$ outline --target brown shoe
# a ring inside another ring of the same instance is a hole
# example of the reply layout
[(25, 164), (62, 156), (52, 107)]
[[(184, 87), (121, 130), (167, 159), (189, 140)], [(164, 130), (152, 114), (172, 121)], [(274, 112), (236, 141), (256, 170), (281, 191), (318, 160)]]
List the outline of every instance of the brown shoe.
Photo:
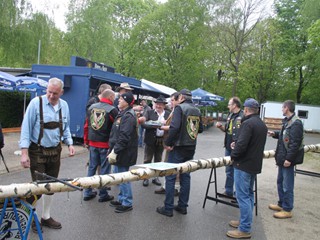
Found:
[(54, 229), (60, 229), (62, 228), (61, 223), (60, 223), (56, 221), (52, 218), (50, 217), (49, 219), (45, 220), (42, 218), (41, 217), (41, 222), (42, 226), (44, 226)]
[(163, 187), (159, 187), (161, 188), (155, 190), (154, 193), (157, 194), (165, 194), (166, 192), (164, 188)]
[(237, 220), (231, 220), (229, 223), (229, 224), (231, 227), (238, 228), (240, 224), (241, 223)]
[[(35, 221), (33, 221), (31, 225), (31, 228), (34, 233), (38, 233), (38, 231), (36, 227)], [(42, 228), (41, 222), (40, 224), (39, 222), (40, 228), (41, 233), (43, 233)]]
[(288, 212), (283, 210), (282, 211), (274, 213), (273, 216), (276, 218), (281, 219), (292, 218), (293, 214), (292, 216), (292, 212)]
[(247, 239), (251, 238), (251, 233), (248, 233), (237, 230), (232, 230), (228, 231), (226, 235), (231, 238), (240, 239)]
[(282, 207), (278, 206), (280, 205), (274, 204), (269, 204), (268, 208), (269, 206), (269, 209), (276, 211), (282, 211), (283, 210)]

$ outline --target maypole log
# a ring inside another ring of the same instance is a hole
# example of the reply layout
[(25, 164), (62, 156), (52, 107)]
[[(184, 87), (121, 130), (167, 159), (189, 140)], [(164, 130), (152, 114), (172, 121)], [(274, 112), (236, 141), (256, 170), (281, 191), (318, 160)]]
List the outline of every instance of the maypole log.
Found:
[[(125, 182), (137, 181), (154, 177), (159, 176), (161, 177), (178, 173), (193, 172), (202, 169), (218, 168), (224, 166), (230, 165), (231, 161), (230, 157), (220, 157), (216, 158), (203, 159), (195, 160), (191, 160), (178, 165), (176, 168), (167, 170), (155, 170), (148, 168), (134, 168), (127, 172), (103, 175), (97, 175), (90, 177), (83, 177), (77, 178), (67, 182), (73, 185), (83, 188), (99, 188), (119, 184)], [(0, 199), (11, 197), (20, 197), (25, 198), (33, 195), (37, 195), (49, 193), (64, 192), (75, 191), (75, 189), (60, 182), (55, 182), (41, 183), (33, 182), (31, 183), (25, 183), (5, 185), (0, 185)], [(316, 144), (314, 145), (307, 145), (303, 148), (305, 152), (315, 152), (320, 151), (320, 144)], [(264, 151), (264, 158), (272, 158), (276, 155), (274, 150), (267, 151)]]

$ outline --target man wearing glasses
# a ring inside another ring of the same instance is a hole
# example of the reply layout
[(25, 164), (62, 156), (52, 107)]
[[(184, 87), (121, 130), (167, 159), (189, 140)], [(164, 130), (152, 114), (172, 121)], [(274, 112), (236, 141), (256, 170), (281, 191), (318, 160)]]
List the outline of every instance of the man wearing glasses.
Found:
[[(225, 156), (230, 156), (232, 151), (231, 147), (231, 143), (236, 141), (241, 123), (241, 119), (243, 118), (243, 112), (241, 109), (241, 102), (239, 98), (237, 97), (233, 97), (229, 99), (228, 105), (229, 113), (226, 124), (224, 125), (220, 122), (216, 122), (216, 127), (220, 129), (221, 131), (225, 132), (224, 147), (225, 145)], [(233, 165), (229, 165), (231, 166), (226, 166), (226, 175), (225, 190), (224, 194), (228, 196), (233, 197), (234, 189), (233, 191), (234, 181), (234, 172)]]

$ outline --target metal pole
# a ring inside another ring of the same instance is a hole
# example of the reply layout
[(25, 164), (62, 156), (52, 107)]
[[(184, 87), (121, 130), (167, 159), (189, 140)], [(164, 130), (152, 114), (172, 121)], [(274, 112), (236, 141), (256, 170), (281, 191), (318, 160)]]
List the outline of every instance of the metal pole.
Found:
[(39, 40), (38, 47), (38, 64), (40, 64), (40, 59), (41, 45), (41, 40)]

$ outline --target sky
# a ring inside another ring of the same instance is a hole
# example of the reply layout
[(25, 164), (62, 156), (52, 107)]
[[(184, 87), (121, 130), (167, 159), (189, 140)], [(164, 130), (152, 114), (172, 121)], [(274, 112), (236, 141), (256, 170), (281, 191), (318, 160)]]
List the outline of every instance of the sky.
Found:
[[(48, 15), (50, 17), (49, 18), (53, 19), (56, 25), (56, 27), (66, 32), (67, 31), (67, 27), (65, 23), (65, 14), (67, 13), (68, 7), (70, 0), (29, 0), (29, 1), (32, 5), (34, 10), (42, 12)], [(269, 10), (270, 12), (271, 8), (271, 6), (274, 0), (263, 0), (267, 3), (264, 3), (269, 7), (267, 7), (267, 11)], [(168, 0), (158, 0), (158, 2), (165, 2)], [(270, 6), (270, 11), (269, 9), (268, 9)]]
[(67, 27), (65, 23), (65, 16), (64, 16), (67, 12), (68, 7), (69, 3), (69, 0), (29, 0), (29, 1), (32, 5), (34, 10), (42, 12), (48, 15), (50, 19), (53, 19), (57, 27), (63, 31), (67, 31)]

